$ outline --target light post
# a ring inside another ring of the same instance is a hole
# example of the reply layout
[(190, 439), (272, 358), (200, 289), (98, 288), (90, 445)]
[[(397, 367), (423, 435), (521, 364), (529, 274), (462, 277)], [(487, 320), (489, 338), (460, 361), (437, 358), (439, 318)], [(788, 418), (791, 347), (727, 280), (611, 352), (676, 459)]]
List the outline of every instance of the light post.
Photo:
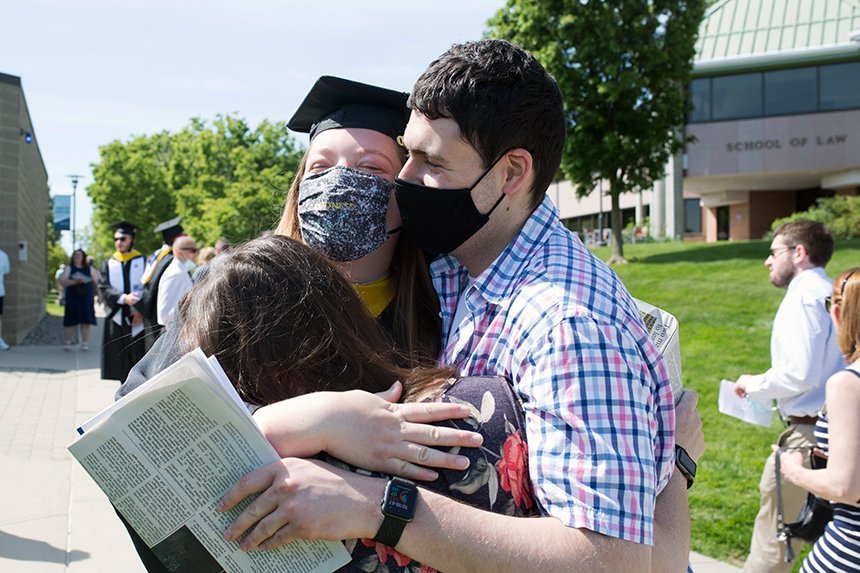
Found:
[(84, 177), (80, 175), (67, 175), (71, 180), (73, 191), (72, 195), (71, 214), (72, 250), (73, 254), (76, 249), (76, 223), (75, 219), (76, 211), (76, 190), (79, 180)]

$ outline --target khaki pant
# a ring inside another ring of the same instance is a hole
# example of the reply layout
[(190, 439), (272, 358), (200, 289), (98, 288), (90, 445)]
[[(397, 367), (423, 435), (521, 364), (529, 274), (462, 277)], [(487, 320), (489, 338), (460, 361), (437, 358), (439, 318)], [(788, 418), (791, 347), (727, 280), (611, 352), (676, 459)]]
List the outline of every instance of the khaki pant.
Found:
[[(766, 460), (759, 486), (760, 494), (760, 509), (756, 517), (749, 555), (743, 567), (743, 573), (790, 573), (793, 564), (784, 562), (786, 544), (776, 539), (776, 528), (777, 504), (774, 454), (772, 453)], [(814, 445), (814, 425), (810, 424), (791, 425), (778, 437), (777, 444), (781, 447), (797, 447)], [(806, 496), (806, 491), (783, 479), (782, 484), (782, 491), (784, 518), (786, 522), (795, 521)], [(802, 540), (794, 539), (793, 544), (795, 555), (799, 553)], [(808, 468), (808, 460), (804, 463)]]

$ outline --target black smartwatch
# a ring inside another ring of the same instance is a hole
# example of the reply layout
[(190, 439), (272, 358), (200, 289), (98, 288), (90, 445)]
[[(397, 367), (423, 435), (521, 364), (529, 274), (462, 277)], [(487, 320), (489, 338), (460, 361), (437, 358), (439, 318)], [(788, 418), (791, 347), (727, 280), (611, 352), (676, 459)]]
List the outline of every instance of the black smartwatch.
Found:
[(697, 466), (696, 462), (691, 458), (685, 449), (681, 446), (676, 444), (675, 449), (676, 458), (675, 462), (678, 469), (687, 480), (687, 488), (689, 489), (693, 484), (696, 476)]
[(414, 520), (418, 489), (414, 482), (398, 477), (393, 477), (388, 480), (381, 504), (381, 511), (384, 517), (382, 524), (373, 540), (393, 548), (398, 543), (406, 524)]

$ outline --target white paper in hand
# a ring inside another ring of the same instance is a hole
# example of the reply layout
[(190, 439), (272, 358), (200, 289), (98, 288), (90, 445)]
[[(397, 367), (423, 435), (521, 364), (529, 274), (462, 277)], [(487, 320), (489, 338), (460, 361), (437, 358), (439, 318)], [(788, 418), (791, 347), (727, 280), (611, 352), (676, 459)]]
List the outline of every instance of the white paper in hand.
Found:
[(738, 396), (734, 393), (734, 382), (726, 380), (721, 381), (718, 403), (720, 412), (750, 423), (765, 427), (770, 427), (773, 417), (773, 411), (771, 407), (757, 400), (748, 397), (742, 398)]

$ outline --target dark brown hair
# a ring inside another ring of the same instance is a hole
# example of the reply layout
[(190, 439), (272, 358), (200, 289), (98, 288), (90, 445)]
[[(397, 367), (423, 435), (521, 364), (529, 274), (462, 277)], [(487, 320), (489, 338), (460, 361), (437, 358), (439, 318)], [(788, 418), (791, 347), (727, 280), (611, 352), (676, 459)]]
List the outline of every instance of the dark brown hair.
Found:
[[(391, 277), (395, 284), (396, 292), (393, 302), (392, 324), (391, 331), (394, 343), (401, 356), (403, 367), (434, 366), (441, 350), (441, 325), (439, 300), (431, 281), (424, 254), (401, 231), (390, 268)], [(274, 233), (302, 241), (298, 212), (299, 185), (304, 177), (307, 157), (307, 151), (300, 162), (287, 195), (282, 216)]]
[(216, 356), (244, 400), (253, 404), (263, 405), (315, 391), (340, 391), (358, 389), (374, 392), (385, 390), (397, 379), (404, 383), (404, 400), (426, 395), (454, 373), (444, 369), (405, 369), (396, 366), (398, 355), (352, 287), (324, 257), (306, 245), (281, 235), (252, 240), (213, 259), (208, 272), (191, 290), (180, 307), (181, 322), (180, 345), (183, 353), (199, 346), (206, 354)]
[(408, 104), (411, 108), (430, 119), (449, 118), (456, 122), (464, 139), (478, 152), (487, 168), (508, 150), (524, 147), (532, 155), (534, 168), (531, 207), (536, 207), (543, 199), (547, 189), (556, 176), (561, 160), (566, 136), (562, 94), (555, 80), (530, 53), (505, 40), (487, 39), (481, 41), (456, 44), (428, 66), (414, 85)]
[(87, 259), (87, 253), (82, 249), (79, 248), (74, 250), (70, 256), (69, 263), (69, 267), (72, 267), (74, 264), (74, 257), (76, 253), (80, 252), (82, 255), (82, 265), (81, 270), (88, 271), (90, 267), (90, 263)]
[(830, 232), (824, 224), (814, 221), (801, 219), (784, 223), (774, 232), (774, 237), (782, 236), (787, 247), (793, 248), (802, 244), (805, 248), (810, 262), (814, 265), (822, 267), (826, 266), (832, 256), (834, 249), (834, 241)]

